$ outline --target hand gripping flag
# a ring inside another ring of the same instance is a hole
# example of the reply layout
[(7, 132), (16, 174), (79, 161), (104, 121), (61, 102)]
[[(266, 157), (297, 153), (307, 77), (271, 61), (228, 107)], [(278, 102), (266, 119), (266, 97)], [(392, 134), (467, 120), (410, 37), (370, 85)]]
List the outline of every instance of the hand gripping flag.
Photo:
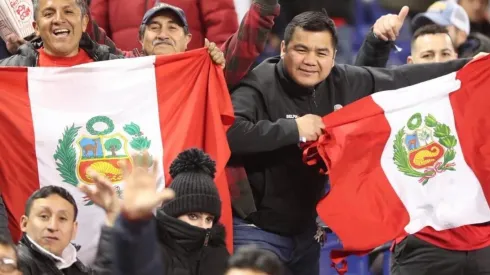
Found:
[(308, 164), (323, 161), (327, 166), (331, 184), (330, 192), (318, 203), (317, 210), (320, 217), (340, 238), (344, 251), (331, 253), (335, 264), (350, 253), (361, 254), (403, 235), (415, 233), (425, 227), (432, 227), (437, 231), (490, 221), (490, 122), (488, 92), (490, 88), (490, 57), (485, 57), (469, 64), (457, 72), (405, 88), (373, 94), (324, 117), (325, 133), (305, 151), (305, 160)]
[(223, 210), (221, 221), (227, 229), (228, 247), (232, 248), (231, 211), (228, 187), (224, 168), (230, 154), (225, 131), (233, 123), (233, 112), (230, 98), (221, 68), (212, 63), (205, 48), (176, 55), (96, 62), (69, 68), (0, 68), (0, 148), (2, 148), (0, 160), (0, 188), (8, 211), (10, 228), (15, 240), (20, 237), (19, 220), (24, 211), (24, 204), (32, 192), (44, 185), (58, 185), (68, 189), (75, 198), (79, 209), (79, 230), (75, 242), (82, 246), (79, 257), (87, 262), (95, 255), (100, 229), (105, 220), (103, 211), (86, 198), (76, 187), (78, 183), (94, 184), (86, 169), (91, 168), (107, 176), (112, 182), (117, 190), (122, 191), (123, 186), (121, 170), (117, 163), (122, 160), (132, 164), (130, 154), (148, 150), (152, 156), (163, 159), (160, 169), (160, 181), (170, 184), (169, 165), (182, 150), (192, 147), (203, 148), (217, 163), (216, 183), (222, 200)]

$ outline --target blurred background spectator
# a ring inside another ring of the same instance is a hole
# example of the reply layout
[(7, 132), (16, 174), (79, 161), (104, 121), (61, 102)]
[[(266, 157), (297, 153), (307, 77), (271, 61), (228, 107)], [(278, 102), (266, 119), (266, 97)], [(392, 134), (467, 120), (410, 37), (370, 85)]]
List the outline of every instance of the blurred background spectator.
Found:
[(469, 17), (464, 9), (459, 5), (454, 2), (437, 1), (428, 8), (426, 12), (420, 13), (415, 16), (412, 21), (412, 27), (414, 32), (418, 29), (426, 25), (435, 24), (445, 27), (448, 31), (453, 43), (456, 48), (458, 48), (466, 41), (471, 29)]
[(468, 15), (470, 19), (471, 23), (471, 28), (472, 32), (478, 32), (488, 36), (490, 33), (490, 25), (488, 13), (488, 8), (489, 0), (448, 0), (456, 2), (464, 8)]

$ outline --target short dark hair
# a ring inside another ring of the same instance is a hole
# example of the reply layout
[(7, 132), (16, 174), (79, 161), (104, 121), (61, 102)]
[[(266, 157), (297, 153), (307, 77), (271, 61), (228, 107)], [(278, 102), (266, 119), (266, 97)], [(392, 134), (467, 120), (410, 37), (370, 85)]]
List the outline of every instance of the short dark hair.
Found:
[[(88, 7), (87, 0), (75, 0), (76, 4), (80, 7), (82, 18), (84, 15), (88, 15)], [(32, 0), (34, 11), (33, 17), (35, 21), (36, 19), (37, 21), (37, 14), (39, 10), (39, 0)]]
[(74, 220), (77, 220), (78, 209), (74, 198), (65, 188), (57, 186), (49, 185), (51, 186), (45, 186), (34, 192), (28, 199), (25, 206), (25, 214), (28, 218), (32, 207), (33, 202), (38, 199), (46, 198), (52, 195), (57, 195), (69, 202), (73, 206), (74, 210)]
[(284, 267), (278, 257), (273, 253), (267, 250), (260, 249), (254, 245), (248, 245), (239, 248), (228, 260), (228, 270), (235, 268), (238, 269), (246, 269), (265, 273), (269, 275), (283, 275), (284, 271)]
[(16, 258), (17, 262), (18, 260), (18, 252), (16, 246), (13, 242), (12, 240), (9, 232), (4, 233), (0, 234), (0, 245), (8, 247), (11, 247), (14, 251)]
[(426, 35), (428, 35), (445, 34), (449, 36), (449, 33), (446, 27), (440, 25), (434, 24), (430, 24), (419, 28), (416, 30), (412, 37), (411, 45), (420, 37)]
[(337, 47), (338, 39), (337, 32), (334, 21), (330, 18), (325, 10), (321, 11), (310, 11), (304, 12), (296, 16), (291, 20), (286, 27), (284, 35), (284, 40), (286, 45), (288, 45), (297, 27), (299, 27), (307, 31), (315, 32), (328, 31), (332, 36), (334, 49)]

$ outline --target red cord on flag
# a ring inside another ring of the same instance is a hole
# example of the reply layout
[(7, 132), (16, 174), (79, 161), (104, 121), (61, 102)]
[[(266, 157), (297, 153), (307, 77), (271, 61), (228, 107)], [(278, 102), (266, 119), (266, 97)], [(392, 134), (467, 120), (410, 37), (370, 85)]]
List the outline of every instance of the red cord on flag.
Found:
[(314, 142), (305, 143), (301, 145), (303, 152), (303, 162), (310, 166), (318, 165), (320, 160), (325, 164), (327, 169), (320, 168), (320, 173), (323, 174), (328, 175), (329, 166), (331, 162), (326, 153), (325, 149), (324, 149), (327, 144), (329, 140), (329, 135), (325, 134), (320, 136), (318, 140)]

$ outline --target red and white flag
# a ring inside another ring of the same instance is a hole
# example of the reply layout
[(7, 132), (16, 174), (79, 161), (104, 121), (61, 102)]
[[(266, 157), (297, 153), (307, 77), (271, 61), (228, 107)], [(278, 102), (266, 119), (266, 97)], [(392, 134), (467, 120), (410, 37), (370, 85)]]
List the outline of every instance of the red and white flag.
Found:
[(311, 157), (312, 152), (322, 157), (327, 166), (331, 184), (330, 192), (319, 203), (317, 209), (321, 218), (339, 237), (346, 251), (368, 251), (402, 235), (415, 233), (427, 226), (441, 230), (490, 221), (490, 103), (488, 99), (490, 86), (490, 58), (486, 57), (471, 63), (459, 71), (442, 77), (397, 90), (377, 93), (353, 103), (323, 118), (326, 127), (325, 134), (307, 151)]
[(108, 176), (119, 191), (123, 188), (122, 175), (117, 163), (122, 159), (131, 163), (130, 154), (146, 150), (155, 157), (164, 160), (160, 167), (161, 183), (170, 183), (169, 165), (182, 150), (192, 147), (203, 148), (217, 163), (216, 181), (222, 200), (223, 210), (221, 222), (227, 227), (228, 243), (231, 247), (232, 230), (231, 211), (228, 187), (224, 170), (230, 154), (225, 131), (233, 123), (233, 109), (221, 68), (213, 64), (204, 48), (176, 55), (96, 62), (69, 68), (0, 68), (0, 149), (0, 188), (8, 210), (10, 229), (16, 240), (20, 235), (19, 220), (24, 211), (24, 205), (28, 197), (39, 187), (47, 185), (59, 185), (69, 190), (77, 202), (79, 210), (79, 228), (75, 243), (82, 245), (79, 255), (83, 261), (90, 261), (95, 253), (101, 226), (104, 222), (104, 211), (92, 204), (76, 187), (78, 183), (93, 184), (86, 172), (89, 167)]

